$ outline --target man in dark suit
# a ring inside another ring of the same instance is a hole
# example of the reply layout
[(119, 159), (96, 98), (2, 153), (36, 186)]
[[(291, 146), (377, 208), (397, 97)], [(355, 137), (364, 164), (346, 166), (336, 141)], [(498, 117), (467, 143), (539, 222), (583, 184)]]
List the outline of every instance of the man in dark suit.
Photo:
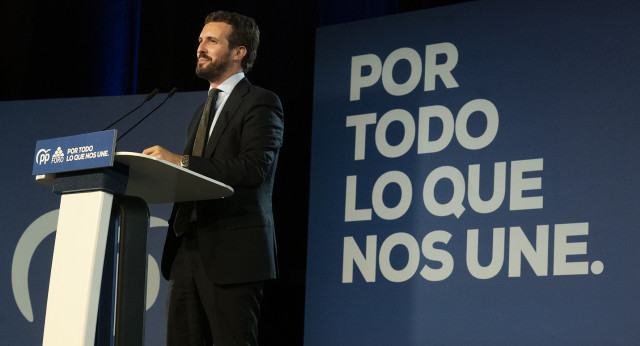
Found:
[(259, 30), (253, 19), (237, 14), (220, 11), (209, 14), (199, 38), (196, 74), (210, 82), (210, 96), (204, 106), (200, 108), (189, 125), (186, 146), (183, 155), (173, 153), (159, 146), (148, 148), (143, 153), (171, 162), (229, 185), (234, 189), (234, 196), (222, 199), (175, 204), (171, 215), (162, 261), (162, 274), (169, 280), (167, 304), (167, 345), (211, 344), (222, 345), (256, 344), (263, 281), (277, 277), (276, 247), (271, 200), (274, 176), (283, 134), (283, 113), (279, 98), (273, 93), (253, 85), (243, 76), (253, 66), (259, 41)]

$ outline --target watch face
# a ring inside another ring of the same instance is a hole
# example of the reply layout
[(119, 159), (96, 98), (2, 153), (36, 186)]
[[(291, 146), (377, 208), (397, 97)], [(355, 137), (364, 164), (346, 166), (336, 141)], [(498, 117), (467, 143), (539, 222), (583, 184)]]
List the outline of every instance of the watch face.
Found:
[(186, 155), (185, 154), (182, 158), (181, 162), (181, 166), (186, 167), (188, 167), (189, 163), (189, 157)]

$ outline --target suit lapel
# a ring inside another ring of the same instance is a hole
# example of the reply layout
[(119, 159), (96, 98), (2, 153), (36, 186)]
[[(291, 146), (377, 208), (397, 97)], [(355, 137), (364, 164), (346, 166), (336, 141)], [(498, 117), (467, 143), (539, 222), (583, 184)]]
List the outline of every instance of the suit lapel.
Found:
[(213, 131), (206, 146), (204, 156), (212, 156), (212, 155), (220, 137), (229, 122), (236, 113), (236, 111), (242, 102), (250, 87), (250, 84), (246, 78), (243, 78), (234, 88), (226, 101), (224, 106), (214, 126)]

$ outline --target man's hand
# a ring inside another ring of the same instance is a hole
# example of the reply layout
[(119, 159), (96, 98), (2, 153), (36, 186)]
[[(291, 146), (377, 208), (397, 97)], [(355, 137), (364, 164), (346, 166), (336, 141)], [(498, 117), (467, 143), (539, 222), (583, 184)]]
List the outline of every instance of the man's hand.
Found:
[(175, 154), (167, 150), (160, 146), (156, 146), (158, 145), (145, 149), (142, 153), (148, 155), (161, 159), (174, 164), (180, 166), (182, 157), (183, 155)]

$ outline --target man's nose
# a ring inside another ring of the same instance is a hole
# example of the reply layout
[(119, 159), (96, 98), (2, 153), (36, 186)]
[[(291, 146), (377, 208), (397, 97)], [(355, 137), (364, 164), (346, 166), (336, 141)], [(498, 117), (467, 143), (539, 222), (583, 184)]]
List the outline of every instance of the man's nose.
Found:
[(206, 52), (206, 50), (205, 46), (204, 41), (200, 43), (199, 44), (197, 48), (197, 54), (198, 54)]

